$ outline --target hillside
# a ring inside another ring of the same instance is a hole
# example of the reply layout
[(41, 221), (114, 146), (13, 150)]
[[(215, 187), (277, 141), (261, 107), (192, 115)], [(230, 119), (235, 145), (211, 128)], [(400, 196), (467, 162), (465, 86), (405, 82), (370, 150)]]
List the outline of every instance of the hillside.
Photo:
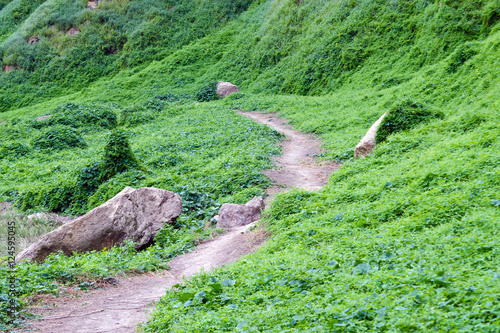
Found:
[[(185, 286), (166, 294), (145, 332), (247, 331), (445, 332), (454, 331), (495, 332), (500, 330), (499, 230), (500, 218), (500, 128), (499, 1), (275, 0), (190, 0), (158, 2), (143, 0), (106, 0), (90, 11), (85, 0), (52, 0), (33, 2), (15, 0), (0, 3), (0, 52), (3, 68), (15, 66), (9, 73), (0, 73), (0, 201), (12, 202), (23, 211), (49, 210), (71, 214), (83, 213), (116, 194), (125, 186), (153, 186), (182, 192), (188, 217), (174, 230), (165, 230), (153, 249), (119, 255), (116, 251), (65, 258), (55, 256), (44, 266), (24, 264), (19, 267), (20, 295), (57, 290), (50, 280), (78, 282), (81, 276), (106, 276), (130, 269), (162, 269), (166, 260), (190, 247), (222, 202), (244, 202), (271, 184), (259, 171), (271, 165), (269, 157), (279, 153), (273, 143), (282, 138), (277, 133), (234, 114), (232, 110), (276, 112), (302, 131), (313, 133), (324, 141), (324, 159), (344, 162), (324, 190), (315, 193), (297, 190), (278, 196), (261, 222), (273, 235), (261, 250), (226, 268), (195, 277)], [(405, 128), (394, 128), (369, 158), (353, 159), (354, 147), (371, 125), (387, 110), (399, 115), (414, 109), (434, 111), (440, 117)], [(125, 133), (141, 166), (116, 173), (96, 183), (91, 176), (105, 149), (110, 130)], [(221, 100), (211, 100), (210, 83), (221, 80), (237, 84), (242, 92)], [(47, 136), (66, 142), (62, 149), (45, 149)], [(2, 271), (2, 294), (6, 289), (6, 274)], [(53, 115), (46, 121), (35, 121), (41, 115)], [(74, 35), (66, 33), (71, 29), (81, 31)], [(35, 35), (38, 42), (27, 43)]]

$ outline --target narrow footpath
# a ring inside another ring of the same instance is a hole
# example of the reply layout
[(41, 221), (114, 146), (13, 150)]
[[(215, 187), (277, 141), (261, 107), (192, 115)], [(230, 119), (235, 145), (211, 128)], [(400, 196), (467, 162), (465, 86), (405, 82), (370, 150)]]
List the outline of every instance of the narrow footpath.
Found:
[[(127, 278), (113, 279), (113, 285), (84, 294), (79, 297), (69, 297), (53, 298), (49, 295), (44, 296), (40, 305), (31, 307), (29, 311), (43, 315), (41, 320), (33, 321), (31, 329), (49, 333), (102, 333), (106, 332), (133, 333), (139, 325), (147, 320), (148, 313), (154, 308), (154, 303), (162, 297), (168, 288), (201, 271), (207, 271), (238, 260), (239, 257), (255, 250), (264, 242), (264, 234), (259, 231), (249, 231), (252, 224), (233, 229), (211, 241), (200, 244), (191, 252), (175, 258), (169, 262), (170, 269), (156, 274), (151, 273)], [(276, 194), (294, 188), (302, 188), (313, 191), (318, 190), (327, 183), (329, 176), (340, 166), (333, 163), (320, 163), (314, 156), (321, 153), (320, 142), (310, 135), (296, 131), (282, 119), (273, 114), (254, 112), (238, 112), (241, 114), (266, 125), (285, 135), (287, 139), (279, 144), (282, 148), (282, 154), (274, 159), (277, 169), (262, 171), (274, 181), (275, 185), (267, 190), (266, 207), (271, 202)]]

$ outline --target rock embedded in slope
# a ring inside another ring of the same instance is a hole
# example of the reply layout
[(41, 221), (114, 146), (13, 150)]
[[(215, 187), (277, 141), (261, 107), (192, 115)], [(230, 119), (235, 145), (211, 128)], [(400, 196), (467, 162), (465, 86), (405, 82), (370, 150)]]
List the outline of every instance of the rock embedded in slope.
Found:
[(165, 223), (172, 223), (182, 212), (182, 200), (178, 194), (157, 188), (146, 188), (134, 189), (127, 186), (123, 191), (105, 203), (73, 221), (64, 225), (42, 236), (40, 240), (27, 248), (17, 255), (16, 260), (26, 259), (41, 262), (50, 254), (59, 251), (69, 256), (74, 252), (83, 252), (108, 248), (119, 245), (128, 240), (134, 241), (137, 249), (141, 249), (151, 244), (154, 237)]
[(31, 36), (28, 41), (27, 43), (31, 45), (32, 44), (40, 42), (40, 39), (36, 36)]
[(250, 201), (244, 205), (236, 204), (231, 204), (229, 203), (223, 204), (219, 211), (217, 223), (217, 228), (231, 228), (239, 226), (243, 226), (259, 220), (261, 215), (261, 213), (265, 206), (264, 200), (260, 197), (255, 197)]
[(51, 115), (45, 115), (43, 116), (38, 117), (34, 120), (37, 121), (42, 121), (51, 117)]
[(384, 113), (370, 128), (366, 134), (356, 146), (355, 149), (355, 158), (364, 157), (372, 153), (375, 148), (376, 144), (376, 139), (375, 141), (377, 131), (382, 121), (387, 113)]
[(81, 31), (73, 27), (74, 28), (70, 28), (66, 33), (66, 35), (69, 35), (74, 36), (78, 35)]
[(89, 10), (93, 10), (98, 6), (99, 0), (91, 0), (90, 2), (89, 0), (86, 6)]
[(239, 92), (239, 88), (235, 85), (229, 82), (227, 82), (219, 81), (217, 84), (216, 93), (222, 98), (228, 96), (233, 93), (238, 92)]

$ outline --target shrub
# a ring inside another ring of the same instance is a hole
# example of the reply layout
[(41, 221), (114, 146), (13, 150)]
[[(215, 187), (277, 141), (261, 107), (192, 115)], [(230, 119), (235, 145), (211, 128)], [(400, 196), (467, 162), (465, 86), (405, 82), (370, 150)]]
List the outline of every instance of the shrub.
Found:
[(76, 128), (93, 126), (111, 129), (117, 126), (117, 117), (115, 113), (109, 109), (101, 106), (84, 105), (76, 104), (67, 104), (61, 106), (48, 113), (52, 116), (43, 121), (37, 121), (33, 123), (33, 127), (37, 128), (41, 128), (48, 125), (58, 125), (56, 124), (64, 125)]
[(86, 166), (78, 171), (76, 177), (76, 186), (81, 193), (87, 197), (92, 196), (99, 187), (105, 182), (116, 175), (130, 169), (138, 169), (139, 165), (130, 147), (125, 134), (119, 131), (116, 131), (110, 134), (107, 144), (104, 150), (104, 155), (101, 161), (94, 162)]
[(0, 146), (0, 159), (9, 157), (12, 158), (17, 158), (26, 155), (29, 151), (29, 147), (25, 145), (18, 142), (16, 142), (6, 145)]
[(129, 108), (127, 108), (121, 113), (119, 123), (120, 126), (129, 127), (134, 127), (151, 121), (155, 119), (156, 115), (154, 114), (156, 110), (152, 111), (143, 106), (136, 106)]
[(60, 150), (75, 147), (82, 148), (86, 147), (86, 143), (77, 131), (71, 127), (63, 125), (56, 125), (44, 131), (38, 136), (33, 139), (32, 142), (33, 147), (37, 149), (47, 149)]
[(195, 98), (200, 102), (206, 102), (215, 100), (219, 99), (219, 97), (216, 91), (217, 87), (217, 82), (212, 82), (208, 84), (201, 87), (195, 94)]
[(397, 104), (392, 107), (382, 121), (376, 135), (376, 142), (379, 143), (385, 141), (388, 136), (392, 134), (416, 127), (419, 124), (435, 119), (440, 119), (444, 118), (444, 114), (438, 111), (429, 110), (427, 107), (419, 103), (409, 100), (405, 100)]
[(75, 187), (73, 183), (69, 182), (62, 184), (58, 183), (56, 187), (52, 184), (49, 184), (40, 188), (31, 188), (24, 191), (19, 194), (16, 199), (15, 204), (20, 210), (24, 211), (32, 209), (41, 209), (49, 211), (58, 212), (64, 211), (68, 212), (71, 204), (75, 195)]
[(452, 73), (456, 72), (458, 68), (466, 62), (477, 54), (477, 46), (472, 43), (466, 43), (457, 47), (453, 53), (450, 56), (448, 60), (448, 72)]
[(106, 180), (117, 174), (125, 171), (128, 169), (136, 169), (140, 167), (131, 149), (125, 133), (118, 131), (113, 131), (110, 135), (106, 146), (104, 150), (104, 157), (101, 166), (101, 177)]

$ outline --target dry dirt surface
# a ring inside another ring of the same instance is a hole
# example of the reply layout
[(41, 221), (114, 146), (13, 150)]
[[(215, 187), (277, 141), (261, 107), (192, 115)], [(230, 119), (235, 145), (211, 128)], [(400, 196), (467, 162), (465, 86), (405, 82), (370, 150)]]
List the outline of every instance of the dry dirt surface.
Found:
[[(51, 333), (102, 333), (106, 332), (129, 333), (136, 331), (139, 325), (147, 319), (148, 313), (165, 293), (168, 288), (201, 271), (208, 271), (226, 264), (237, 261), (239, 257), (255, 250), (267, 239), (264, 231), (251, 225), (235, 228), (212, 240), (199, 245), (191, 252), (177, 257), (169, 262), (170, 269), (156, 274), (151, 273), (132, 277), (113, 279), (114, 285), (105, 286), (101, 289), (68, 297), (53, 298), (49, 295), (42, 296), (37, 304), (30, 307), (30, 311), (43, 316), (41, 320), (31, 322), (30, 329)], [(280, 143), (282, 155), (273, 160), (279, 169), (262, 171), (276, 183), (268, 190), (267, 205), (276, 194), (294, 188), (303, 188), (307, 190), (318, 190), (328, 182), (329, 175), (340, 166), (332, 163), (320, 163), (313, 156), (321, 153), (320, 142), (310, 135), (297, 132), (282, 119), (273, 114), (252, 112), (238, 112), (243, 115), (265, 124), (286, 135), (286, 140)]]
[(285, 135), (286, 139), (279, 144), (282, 148), (282, 154), (274, 159), (277, 169), (265, 170), (261, 171), (275, 182), (274, 186), (267, 190), (268, 196), (266, 199), (266, 204), (270, 203), (276, 194), (295, 188), (300, 188), (311, 191), (317, 191), (327, 184), (331, 174), (340, 167), (340, 164), (331, 162), (321, 162), (314, 157), (322, 153), (321, 142), (309, 134), (302, 133), (295, 130), (283, 119), (278, 117), (272, 113), (250, 112), (240, 112), (238, 113), (264, 124)]
[(114, 279), (115, 286), (111, 285), (85, 294), (81, 293), (72, 297), (53, 298), (44, 296), (39, 304), (28, 309), (32, 312), (43, 316), (42, 320), (32, 322), (31, 328), (42, 332), (73, 333), (101, 333), (108, 332), (127, 333), (134, 332), (139, 323), (144, 322), (147, 318), (147, 312), (151, 310), (156, 302), (166, 293), (166, 289), (199, 272), (208, 270), (236, 261), (240, 256), (250, 252), (259, 246), (263, 241), (263, 237), (256, 236), (254, 232), (249, 232), (253, 224), (233, 229), (211, 241), (198, 245), (194, 251), (175, 258), (169, 262), (170, 270), (154, 274), (139, 275), (127, 278), (120, 278)]

